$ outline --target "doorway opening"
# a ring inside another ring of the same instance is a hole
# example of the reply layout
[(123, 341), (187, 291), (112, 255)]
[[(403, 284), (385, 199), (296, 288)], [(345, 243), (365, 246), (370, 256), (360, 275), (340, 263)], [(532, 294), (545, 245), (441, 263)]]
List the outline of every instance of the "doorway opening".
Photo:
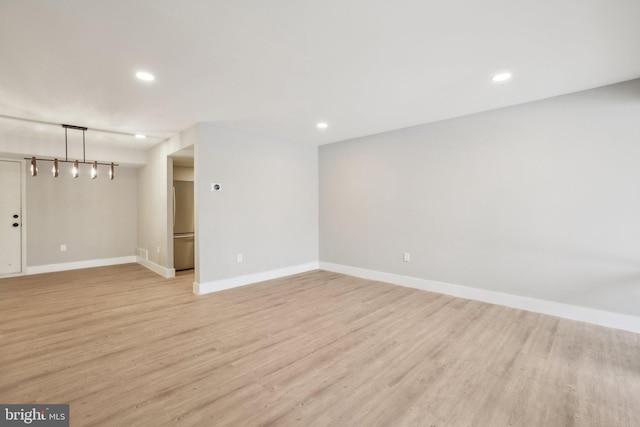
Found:
[(189, 270), (193, 271), (195, 267), (195, 225), (194, 168), (193, 147), (188, 147), (172, 155), (172, 182), (173, 230), (173, 265), (176, 272)]

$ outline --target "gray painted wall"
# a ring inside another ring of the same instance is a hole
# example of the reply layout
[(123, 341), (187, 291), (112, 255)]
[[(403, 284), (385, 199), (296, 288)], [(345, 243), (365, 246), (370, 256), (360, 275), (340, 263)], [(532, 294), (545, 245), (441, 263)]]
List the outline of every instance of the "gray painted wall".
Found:
[[(640, 312), (640, 156), (640, 81), (630, 82), (517, 106), (320, 147), (320, 260), (333, 263), (560, 302), (638, 316)], [(403, 252), (411, 252), (412, 261), (408, 263), (402, 261)]]
[(149, 261), (163, 267), (171, 267), (168, 262), (171, 258), (167, 256), (168, 247), (167, 226), (167, 206), (168, 202), (167, 195), (167, 151), (166, 146), (168, 142), (163, 142), (149, 150), (147, 164), (139, 170), (138, 193), (138, 230), (137, 243), (138, 247), (147, 251)]
[[(52, 163), (46, 162), (39, 165), (40, 174), (36, 177), (30, 177), (27, 167), (26, 187), (27, 233), (27, 266), (34, 266), (128, 256), (135, 255), (136, 242), (137, 202), (137, 170), (130, 168), (116, 167), (116, 178), (112, 181), (107, 179), (105, 165), (99, 170), (100, 176), (96, 180), (89, 179), (89, 165), (80, 165), (81, 176), (75, 180), (68, 175), (69, 164), (60, 164), (61, 176), (54, 179), (49, 171)], [(67, 244), (67, 252), (61, 252), (59, 247), (63, 244)]]
[[(198, 251), (196, 255), (199, 277), (195, 279), (201, 283), (299, 265), (318, 260), (318, 147), (284, 142), (220, 127), (212, 124), (200, 124), (195, 154), (196, 194), (196, 234)], [(222, 183), (222, 192), (211, 192), (211, 183)], [(243, 254), (244, 262), (237, 263), (237, 254)]]

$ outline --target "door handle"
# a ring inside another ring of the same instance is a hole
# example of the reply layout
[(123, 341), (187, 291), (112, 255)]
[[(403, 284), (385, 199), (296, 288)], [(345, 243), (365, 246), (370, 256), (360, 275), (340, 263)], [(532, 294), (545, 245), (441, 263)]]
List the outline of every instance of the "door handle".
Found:
[(13, 223), (13, 227), (18, 227), (19, 225), (19, 223)]

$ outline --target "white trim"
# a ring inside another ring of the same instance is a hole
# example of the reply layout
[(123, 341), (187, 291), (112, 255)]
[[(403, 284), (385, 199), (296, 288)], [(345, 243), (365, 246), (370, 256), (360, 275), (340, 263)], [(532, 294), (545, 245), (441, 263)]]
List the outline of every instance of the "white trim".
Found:
[(138, 255), (133, 262), (137, 262), (137, 263), (158, 274), (166, 278), (171, 278), (175, 277), (175, 268), (167, 268), (155, 263), (150, 261), (144, 257)]
[(132, 263), (136, 262), (136, 256), (124, 256), (126, 257), (121, 257), (102, 259), (89, 260), (56, 264), (52, 264), (36, 266), (27, 266), (26, 273), (27, 275), (72, 270), (121, 264)]
[(194, 282), (192, 291), (196, 294), (201, 295), (209, 293), (242, 286), (264, 281), (283, 277), (319, 269), (319, 262), (309, 263), (273, 270), (218, 280), (210, 282), (200, 283)]
[(26, 274), (23, 269), (23, 271), (15, 273), (10, 273), (2, 275), (0, 275), (0, 279), (16, 277), (18, 277), (26, 275)]
[(565, 318), (633, 332), (640, 333), (640, 317), (605, 311), (596, 309), (557, 302), (503, 293), (481, 289), (399, 275), (325, 262), (319, 262), (320, 268), (329, 271), (382, 282), (434, 292), (479, 301)]
[(27, 168), (25, 158), (20, 162), (21, 176), (21, 245), (21, 274), (24, 274), (27, 270), (27, 220), (26, 197), (26, 172)]

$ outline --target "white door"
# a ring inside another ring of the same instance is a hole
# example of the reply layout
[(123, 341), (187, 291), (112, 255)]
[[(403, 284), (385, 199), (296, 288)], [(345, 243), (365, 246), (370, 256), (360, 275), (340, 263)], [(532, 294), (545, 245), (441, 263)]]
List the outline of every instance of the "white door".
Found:
[(13, 161), (4, 161), (0, 160), (0, 275), (22, 272), (21, 260), (22, 255), (21, 244), (22, 215), (21, 208), (21, 166), (19, 162)]

